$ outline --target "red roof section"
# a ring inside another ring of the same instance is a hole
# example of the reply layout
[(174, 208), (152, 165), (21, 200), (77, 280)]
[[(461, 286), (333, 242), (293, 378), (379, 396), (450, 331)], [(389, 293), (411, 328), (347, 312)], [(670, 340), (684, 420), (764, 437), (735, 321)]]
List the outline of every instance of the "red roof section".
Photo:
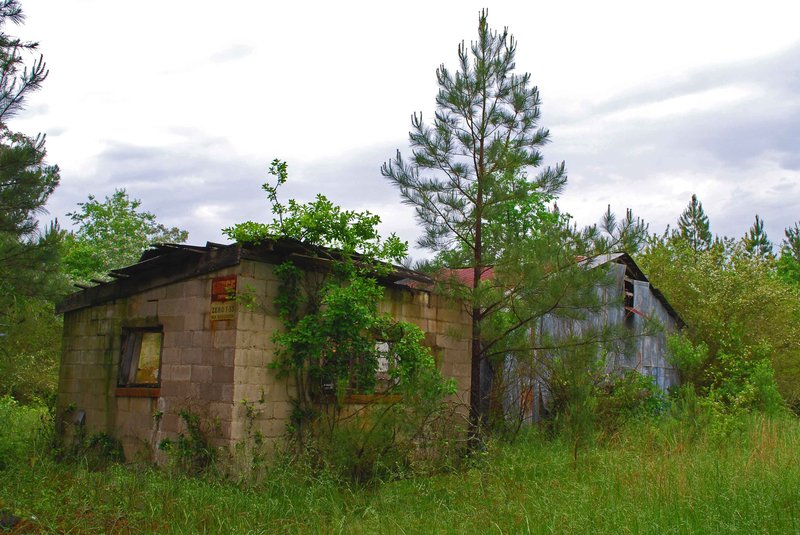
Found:
[[(472, 288), (474, 277), (474, 268), (470, 267), (469, 268), (447, 269), (443, 270), (440, 275), (440, 278), (455, 278), (460, 282)], [(494, 268), (490, 266), (483, 268), (480, 279), (482, 281), (490, 280), (494, 278)]]

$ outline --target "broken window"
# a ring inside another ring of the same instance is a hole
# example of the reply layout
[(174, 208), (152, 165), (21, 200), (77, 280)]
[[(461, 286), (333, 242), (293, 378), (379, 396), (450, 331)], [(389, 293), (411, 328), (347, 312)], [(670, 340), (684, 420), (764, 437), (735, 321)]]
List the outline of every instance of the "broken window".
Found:
[(634, 281), (626, 277), (624, 280), (624, 297), (625, 319), (627, 326), (633, 326), (633, 318), (635, 310), (634, 307)]
[(160, 326), (155, 328), (127, 329), (123, 330), (118, 381), (118, 387), (158, 387), (160, 383), (161, 356), (163, 332)]

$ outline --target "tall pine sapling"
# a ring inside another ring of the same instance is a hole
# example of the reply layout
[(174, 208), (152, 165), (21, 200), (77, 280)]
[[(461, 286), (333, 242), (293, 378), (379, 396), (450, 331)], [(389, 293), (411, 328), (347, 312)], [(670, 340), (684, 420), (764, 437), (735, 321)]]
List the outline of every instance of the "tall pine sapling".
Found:
[(800, 262), (800, 223), (795, 223), (793, 227), (789, 227), (785, 229), (785, 239), (782, 245), (782, 255), (789, 255), (795, 259), (795, 261)]
[(777, 263), (777, 272), (780, 278), (797, 288), (800, 288), (800, 223), (795, 223), (793, 227), (789, 227), (785, 229), (785, 238), (783, 241), (780, 252), (780, 257)]
[[(501, 209), (508, 213), (509, 206), (527, 206), (532, 200), (547, 199), (561, 191), (566, 181), (564, 164), (543, 170), (530, 180), (526, 172), (543, 164), (539, 149), (548, 141), (549, 131), (538, 126), (541, 102), (538, 89), (531, 84), (530, 73), (514, 74), (516, 42), (505, 29), (501, 32), (490, 30), (487, 21), (487, 13), (484, 9), (479, 15), (478, 38), (468, 47), (462, 42), (458, 48), (458, 66), (454, 73), (442, 65), (436, 71), (439, 90), (432, 124), (425, 123), (421, 115), (412, 114), (410, 138), (412, 156), (409, 162), (404, 160), (399, 151), (394, 159), (383, 165), (382, 174), (399, 188), (404, 203), (413, 206), (425, 232), (418, 244), (435, 252), (463, 250), (472, 271), (471, 290), (476, 293), (482, 277), (496, 260), (492, 245), (484, 242), (488, 221), (493, 211)], [(480, 419), (480, 401), (487, 393), (481, 391), (482, 326), (485, 310), (477, 299), (473, 299), (471, 312), (472, 326), (470, 417), (474, 427)]]
[(712, 245), (713, 239), (710, 229), (709, 220), (703, 209), (702, 204), (693, 193), (690, 203), (681, 214), (678, 221), (678, 225), (677, 234), (686, 241), (695, 253), (706, 250)]
[(772, 258), (773, 254), (773, 245), (764, 230), (764, 221), (756, 214), (754, 224), (750, 228), (748, 232), (742, 239), (745, 249), (752, 255), (759, 258)]

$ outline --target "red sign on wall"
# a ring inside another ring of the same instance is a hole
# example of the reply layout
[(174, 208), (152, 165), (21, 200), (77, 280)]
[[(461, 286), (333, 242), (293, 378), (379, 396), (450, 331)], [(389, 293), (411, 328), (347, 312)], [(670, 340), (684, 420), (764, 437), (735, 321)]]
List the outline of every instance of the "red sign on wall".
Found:
[(236, 305), (235, 300), (237, 280), (237, 275), (228, 275), (230, 276), (216, 277), (212, 279), (211, 306), (211, 321), (221, 321), (234, 319), (236, 312)]

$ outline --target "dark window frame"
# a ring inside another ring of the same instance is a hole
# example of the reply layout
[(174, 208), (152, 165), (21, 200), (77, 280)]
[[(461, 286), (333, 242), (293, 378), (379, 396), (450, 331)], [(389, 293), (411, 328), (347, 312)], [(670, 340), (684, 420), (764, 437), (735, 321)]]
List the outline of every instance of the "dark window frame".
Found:
[[(164, 331), (162, 326), (153, 326), (149, 327), (127, 327), (122, 330), (119, 359), (117, 382), (117, 391), (141, 391), (145, 389), (159, 389), (161, 385), (161, 370), (163, 362)], [(160, 335), (159, 343), (158, 366), (156, 374), (157, 382), (137, 382), (136, 378), (144, 335), (149, 333), (156, 333)]]

